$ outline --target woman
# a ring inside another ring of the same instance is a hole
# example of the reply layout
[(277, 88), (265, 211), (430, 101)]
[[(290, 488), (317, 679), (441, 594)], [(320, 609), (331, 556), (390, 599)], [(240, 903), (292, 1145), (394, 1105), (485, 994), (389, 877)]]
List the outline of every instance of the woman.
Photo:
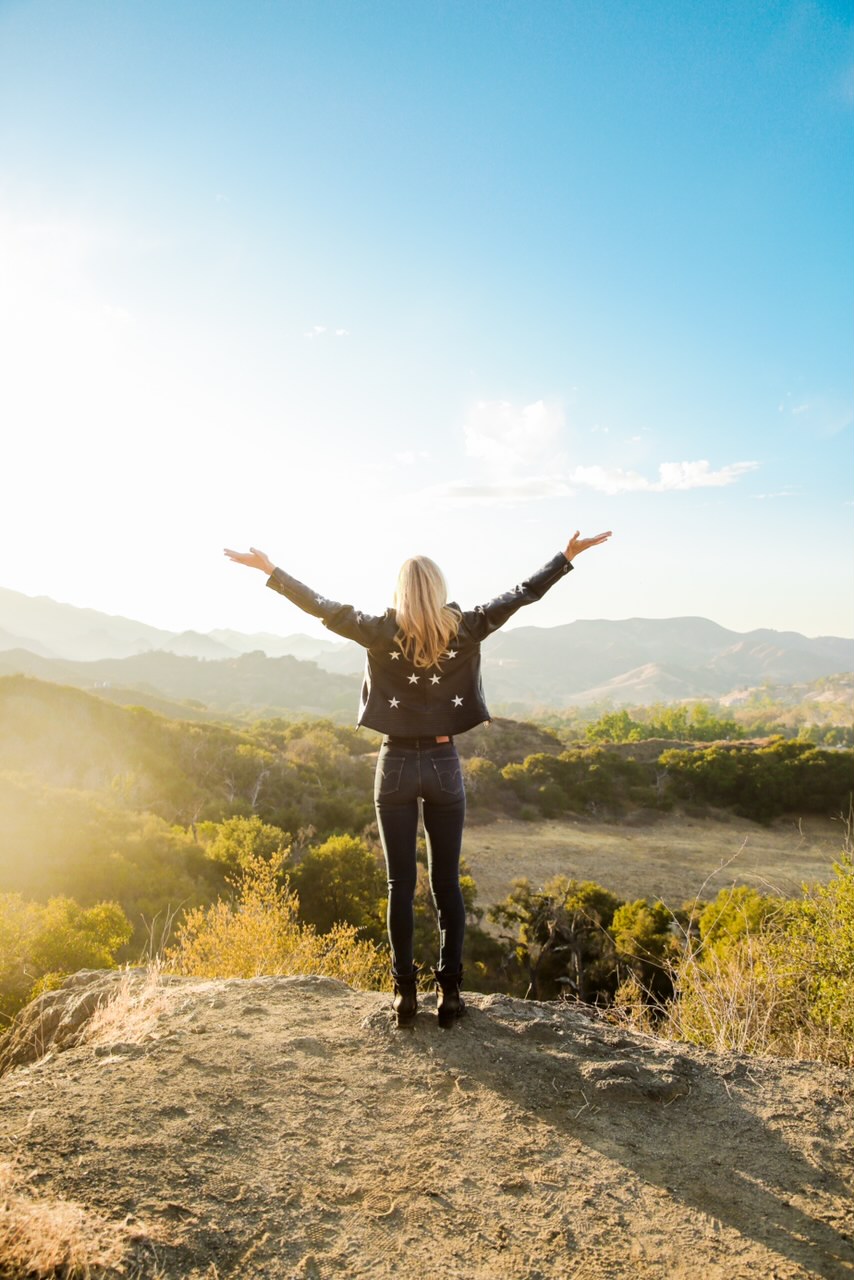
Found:
[(417, 971), (413, 956), (413, 902), (416, 883), (416, 846), (419, 812), (423, 814), (431, 892), (438, 915), (440, 939), (438, 964), (435, 971), (439, 1025), (448, 1028), (465, 1010), (460, 994), (465, 908), (459, 882), (459, 864), (466, 800), (454, 736), (490, 719), (480, 679), (480, 643), (523, 606), (538, 600), (573, 567), (571, 562), (583, 551), (608, 540), (610, 531), (585, 539), (576, 531), (565, 549), (513, 590), (467, 612), (448, 602), (444, 577), (433, 561), (420, 555), (406, 561), (400, 570), (392, 608), (375, 617), (317, 595), (253, 547), (247, 554), (225, 549), (229, 559), (266, 572), (271, 587), (335, 632), (364, 646), (367, 651), (358, 722), (384, 734), (375, 774), (375, 806), (388, 877), (388, 923), (397, 1026), (410, 1025), (417, 1013)]

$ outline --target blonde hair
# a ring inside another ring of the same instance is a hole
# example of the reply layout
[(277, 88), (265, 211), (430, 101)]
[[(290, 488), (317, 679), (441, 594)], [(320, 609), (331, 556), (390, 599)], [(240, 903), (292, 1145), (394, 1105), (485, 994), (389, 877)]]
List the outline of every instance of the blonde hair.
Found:
[(444, 576), (435, 562), (425, 556), (416, 556), (407, 560), (400, 569), (393, 601), (399, 630), (395, 638), (408, 661), (418, 668), (427, 668), (440, 665), (440, 660), (458, 630), (461, 616), (459, 611), (447, 605), (447, 588)]

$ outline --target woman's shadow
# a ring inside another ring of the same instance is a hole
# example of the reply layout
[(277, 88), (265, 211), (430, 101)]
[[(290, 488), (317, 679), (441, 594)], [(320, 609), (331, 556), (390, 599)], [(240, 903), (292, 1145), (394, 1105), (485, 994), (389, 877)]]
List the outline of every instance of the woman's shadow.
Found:
[(715, 1055), (685, 1045), (620, 1031), (565, 1005), (525, 1002), (502, 996), (474, 996), (461, 1023), (442, 1033), (426, 1008), (418, 1018), (417, 1035), (405, 1037), (411, 1050), (471, 1079), (556, 1131), (563, 1139), (592, 1148), (696, 1210), (723, 1223), (826, 1280), (854, 1274), (854, 1212), (847, 1230), (840, 1231), (793, 1203), (793, 1198), (834, 1196), (851, 1205), (852, 1190), (832, 1167), (817, 1167), (756, 1113), (748, 1103), (759, 1098), (765, 1084), (778, 1118), (795, 1126), (801, 1118), (788, 1096), (796, 1077), (823, 1072), (839, 1095), (838, 1110), (845, 1107), (844, 1073), (821, 1064)]

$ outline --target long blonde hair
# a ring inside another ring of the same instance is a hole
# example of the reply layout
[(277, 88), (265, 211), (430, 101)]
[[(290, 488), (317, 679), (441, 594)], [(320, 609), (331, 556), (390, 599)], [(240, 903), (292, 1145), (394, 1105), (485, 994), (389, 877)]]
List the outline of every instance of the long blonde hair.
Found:
[(408, 661), (418, 668), (440, 666), (440, 660), (458, 630), (461, 616), (459, 611), (447, 605), (447, 586), (443, 575), (436, 563), (426, 556), (416, 556), (407, 560), (400, 569), (394, 597), (394, 605), (398, 627), (395, 639)]

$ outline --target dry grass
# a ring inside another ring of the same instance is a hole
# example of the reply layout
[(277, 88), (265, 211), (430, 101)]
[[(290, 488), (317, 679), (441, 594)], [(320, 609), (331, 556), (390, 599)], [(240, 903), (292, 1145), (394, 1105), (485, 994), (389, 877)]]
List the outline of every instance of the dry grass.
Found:
[(372, 943), (359, 938), (358, 928), (340, 922), (323, 935), (299, 919), (299, 898), (280, 880), (281, 860), (253, 858), (246, 865), (237, 884), (238, 898), (188, 911), (178, 931), (175, 944), (166, 951), (166, 963), (177, 974), (207, 978), (303, 975), (308, 974), (337, 978), (360, 990), (388, 989), (389, 983), (387, 954)]
[[(560, 874), (599, 883), (626, 900), (659, 898), (674, 909), (695, 896), (698, 884), (704, 881), (709, 898), (735, 880), (763, 889), (773, 883), (776, 892), (797, 897), (804, 881), (827, 880), (840, 846), (840, 823), (812, 817), (801, 824), (780, 821), (767, 829), (745, 819), (728, 818), (702, 819), (670, 815), (638, 826), (631, 821), (607, 823), (575, 818), (530, 823), (509, 819), (468, 827), (464, 835), (463, 854), (477, 885), (478, 905), (485, 906), (501, 901), (511, 890), (513, 879), (526, 876), (535, 887)], [(738, 860), (731, 866), (735, 850)]]
[(119, 1267), (126, 1254), (128, 1236), (124, 1227), (73, 1201), (40, 1195), (27, 1187), (26, 1179), (15, 1164), (3, 1161), (0, 1165), (0, 1277), (28, 1277), (32, 1280), (85, 1280), (108, 1268)]
[(115, 991), (105, 1003), (94, 1011), (86, 1026), (85, 1042), (95, 1045), (120, 1042), (136, 1045), (151, 1037), (155, 1032), (160, 1019), (170, 1006), (167, 990), (162, 983), (162, 964), (156, 960), (147, 969), (141, 982), (131, 971), (124, 973)]
[[(854, 899), (854, 823), (849, 816), (842, 855), (827, 885), (803, 885), (800, 900), (788, 904), (780, 897), (780, 906), (749, 926), (749, 908), (735, 910), (742, 926), (731, 939), (706, 937), (699, 943), (683, 934), (680, 958), (669, 967), (675, 994), (662, 1010), (635, 978), (621, 984), (606, 1020), (669, 1039), (696, 1044), (718, 1053), (731, 1052), (825, 1062), (846, 1067), (854, 1066)], [(722, 913), (728, 905), (725, 899), (719, 906)]]

